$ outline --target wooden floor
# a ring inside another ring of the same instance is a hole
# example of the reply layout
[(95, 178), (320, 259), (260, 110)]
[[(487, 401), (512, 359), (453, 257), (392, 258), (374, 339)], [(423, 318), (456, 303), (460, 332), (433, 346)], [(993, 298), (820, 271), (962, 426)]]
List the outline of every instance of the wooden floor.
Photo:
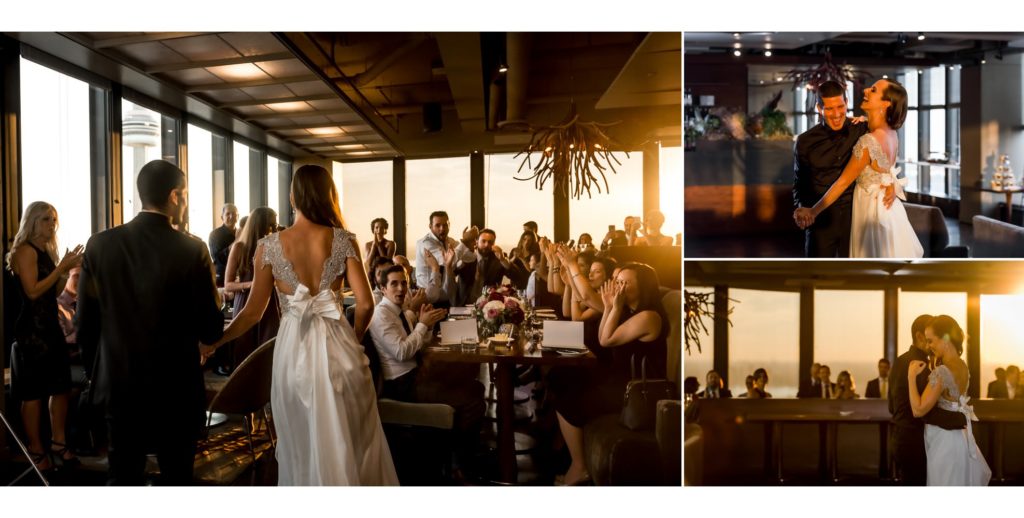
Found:
[[(256, 456), (255, 465), (241, 417), (231, 417), (224, 424), (211, 428), (208, 441), (199, 442), (194, 469), (194, 484), (202, 486), (265, 486), (277, 484), (277, 464), (266, 428), (258, 421), (258, 430), (253, 434)], [(519, 471), (518, 485), (552, 485), (555, 476), (568, 468), (568, 456), (561, 443), (553, 410), (544, 410), (540, 402), (537, 382), (529, 381), (516, 387), (516, 427), (516, 446)], [(478, 472), (460, 480), (440, 479), (435, 485), (497, 485), (498, 471), (496, 448), (495, 404), (490, 400), (477, 454)], [(74, 468), (57, 468), (45, 474), (51, 486), (93, 486), (106, 484), (108, 465), (104, 451), (88, 456), (80, 455), (81, 465)], [(16, 455), (11, 462), (0, 462), (0, 485), (6, 485), (30, 466), (22, 455)], [(159, 470), (155, 457), (150, 456), (147, 465), (147, 478), (152, 484), (157, 481)], [(227, 379), (207, 371), (207, 387), (214, 390)], [(18, 482), (19, 486), (37, 486), (43, 484), (33, 472)], [(490, 384), (483, 369), (480, 379), (489, 390)], [(553, 444), (561, 448), (554, 451)], [(12, 448), (18, 448), (12, 441)]]

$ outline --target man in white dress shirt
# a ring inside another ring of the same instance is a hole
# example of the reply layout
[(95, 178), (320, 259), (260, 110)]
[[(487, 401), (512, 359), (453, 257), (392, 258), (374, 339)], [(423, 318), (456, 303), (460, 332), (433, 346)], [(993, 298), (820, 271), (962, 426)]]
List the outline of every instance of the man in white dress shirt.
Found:
[(472, 251), (465, 253), (465, 258), (456, 253), (457, 242), (448, 236), (449, 228), (449, 218), (445, 211), (436, 211), (430, 214), (430, 231), (416, 243), (416, 285), (425, 290), (429, 302), (439, 307), (449, 307), (457, 295), (456, 276), (453, 266), (458, 259), (467, 262), (476, 261)]
[(418, 353), (432, 342), (432, 328), (447, 315), (447, 311), (424, 303), (417, 314), (401, 309), (409, 292), (407, 274), (402, 266), (394, 265), (385, 272), (384, 297), (377, 306), (368, 329), (379, 357), (384, 381), (382, 396), (400, 401), (442, 403), (452, 406), (455, 410), (455, 440), (457, 461), (464, 471), (473, 458), (478, 441), (485, 407), (483, 385), (461, 364), (438, 364), (425, 369), (420, 366)]

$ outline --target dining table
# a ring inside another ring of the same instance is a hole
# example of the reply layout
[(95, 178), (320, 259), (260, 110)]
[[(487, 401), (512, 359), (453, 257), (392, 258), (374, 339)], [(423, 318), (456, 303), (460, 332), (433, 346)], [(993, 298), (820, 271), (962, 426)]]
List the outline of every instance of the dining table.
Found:
[(501, 346), (484, 339), (474, 350), (463, 352), (461, 344), (441, 345), (438, 336), (423, 352), (423, 362), (428, 365), (432, 362), (451, 362), (495, 365), (497, 438), (497, 449), (500, 483), (513, 484), (517, 482), (518, 471), (515, 450), (514, 426), (515, 416), (514, 408), (515, 370), (516, 365), (561, 366), (584, 366), (596, 363), (596, 357), (590, 352), (585, 350), (573, 352), (544, 347), (542, 341), (528, 341), (521, 332), (511, 340)]

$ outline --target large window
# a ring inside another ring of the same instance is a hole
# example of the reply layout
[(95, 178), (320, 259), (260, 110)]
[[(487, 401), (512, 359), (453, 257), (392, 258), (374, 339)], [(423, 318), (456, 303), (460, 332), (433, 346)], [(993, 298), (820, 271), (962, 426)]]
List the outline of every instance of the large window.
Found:
[(514, 178), (530, 177), (525, 168), (523, 172), (516, 173), (523, 158), (514, 159), (515, 154), (494, 154), (485, 156), (485, 187), (486, 211), (485, 216), (486, 226), (494, 230), (497, 235), (496, 244), (508, 252), (517, 245), (523, 231), (523, 223), (530, 220), (537, 222), (540, 236), (554, 237), (554, 225), (553, 192), (547, 185), (543, 191), (536, 190), (533, 181), (521, 181)]
[(281, 215), (280, 188), (279, 184), (280, 180), (280, 161), (275, 157), (267, 155), (267, 168), (266, 172), (267, 180), (267, 206), (275, 211), (278, 216), (278, 221), (282, 220)]
[[(692, 346), (691, 351), (683, 354), (684, 377), (695, 377), (699, 382), (703, 391), (706, 387), (706, 373), (714, 367), (714, 322), (712, 318), (705, 316), (703, 322), (707, 329), (707, 334), (700, 334), (701, 351), (698, 351), (696, 346)], [(713, 289), (697, 287), (685, 287), (686, 292), (713, 294)], [(733, 396), (739, 396), (742, 392), (738, 393), (734, 392)], [(775, 380), (770, 380), (773, 386)], [(742, 385), (742, 379), (739, 384)]]
[[(569, 199), (570, 233), (571, 239), (577, 239), (581, 233), (589, 233), (593, 237), (595, 244), (599, 244), (607, 233), (609, 225), (614, 225), (616, 229), (622, 229), (625, 216), (643, 217), (643, 152), (630, 152), (628, 159), (625, 153), (619, 152), (613, 154), (622, 165), (615, 165), (617, 175), (607, 171), (606, 176), (610, 193), (605, 191), (603, 181), (601, 185), (602, 192), (598, 193), (592, 185), (591, 199), (584, 193), (581, 199)], [(552, 188), (545, 184), (545, 192)], [(677, 198), (674, 205), (678, 203), (681, 198)]]
[[(1019, 324), (1020, 315), (1024, 312), (1024, 295), (981, 295), (980, 359), (980, 393), (983, 397), (987, 396), (987, 388), (989, 383), (995, 380), (994, 370), (998, 367), (1005, 368), (1009, 365), (1024, 366), (1024, 358), (1021, 354)], [(976, 382), (971, 380), (972, 385)]]
[[(381, 216), (389, 222), (388, 239), (393, 239), (394, 222), (393, 211), (393, 160), (382, 161), (347, 163), (343, 164), (335, 162), (335, 181), (341, 201), (341, 207), (346, 226), (357, 235), (361, 246), (373, 239), (370, 221)], [(410, 255), (414, 252), (409, 248)], [(361, 254), (365, 250), (360, 248)]]
[(731, 317), (732, 326), (729, 336), (729, 370), (727, 382), (734, 396), (738, 396), (746, 392), (745, 377), (758, 368), (765, 368), (770, 376), (767, 391), (775, 397), (795, 397), (799, 386), (799, 293), (730, 289), (729, 295), (733, 309)]
[(122, 193), (123, 221), (129, 221), (142, 210), (142, 203), (139, 197), (136, 183), (139, 171), (148, 162), (162, 158), (162, 118), (159, 113), (126, 100), (122, 100)]
[(681, 147), (660, 147), (659, 160), (659, 203), (661, 210), (665, 216), (665, 223), (662, 229), (663, 235), (674, 236), (682, 231), (683, 227), (682, 221), (683, 215), (681, 200), (683, 195), (683, 153)]
[(884, 293), (880, 291), (856, 291), (816, 290), (814, 300), (814, 361), (829, 366), (832, 383), (836, 382), (840, 372), (844, 370), (851, 372), (857, 393), (863, 396), (867, 381), (877, 377), (877, 362), (884, 354)]
[(220, 224), (219, 219), (219, 212), (215, 213), (214, 201), (213, 152), (212, 145), (213, 141), (212, 134), (208, 131), (190, 124), (187, 126), (188, 136), (188, 191), (189, 231), (205, 241), (213, 229)]
[(246, 216), (251, 212), (252, 208), (250, 198), (250, 147), (236, 141), (233, 144), (233, 172), (234, 202), (239, 212), (239, 218)]
[(86, 243), (92, 232), (92, 210), (90, 190), (89, 85), (85, 83), (25, 59), (21, 59), (21, 131), (22, 169), (21, 188), (22, 210), (34, 201), (45, 201), (54, 206), (58, 212), (59, 226), (57, 236), (59, 251)]
[(907, 163), (905, 170), (908, 181), (907, 190), (950, 199), (960, 199), (960, 66), (937, 66), (931, 68), (912, 71), (899, 75), (898, 79), (908, 91), (908, 115), (900, 135), (903, 158)]
[(415, 243), (429, 231), (429, 215), (435, 211), (442, 210), (448, 212), (450, 224), (450, 236), (457, 240), (461, 237), (462, 230), (471, 224), (470, 193), (470, 165), (468, 157), (413, 160), (406, 161), (406, 251), (410, 260), (415, 260)]

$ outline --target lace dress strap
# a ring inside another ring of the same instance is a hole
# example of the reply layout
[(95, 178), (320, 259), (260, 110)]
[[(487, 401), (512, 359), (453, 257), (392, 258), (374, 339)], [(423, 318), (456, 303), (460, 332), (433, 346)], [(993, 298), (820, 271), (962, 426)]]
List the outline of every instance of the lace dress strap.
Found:
[(346, 261), (348, 257), (358, 257), (358, 254), (352, 244), (355, 234), (339, 228), (334, 228), (331, 252), (323, 268), (319, 290), (322, 291), (330, 288), (331, 283), (336, 279), (344, 274), (346, 269)]
[(264, 266), (269, 265), (271, 266), (274, 278), (281, 281), (290, 287), (290, 290), (293, 294), (299, 283), (297, 276), (291, 263), (284, 257), (283, 252), (279, 238), (279, 233), (274, 233), (261, 239), (257, 242), (262, 246), (263, 254), (262, 258)]
[(881, 147), (880, 143), (869, 133), (860, 137), (854, 146), (853, 153), (855, 157), (860, 158), (866, 148), (872, 161), (877, 163), (882, 170), (888, 170), (891, 166), (887, 156)]

